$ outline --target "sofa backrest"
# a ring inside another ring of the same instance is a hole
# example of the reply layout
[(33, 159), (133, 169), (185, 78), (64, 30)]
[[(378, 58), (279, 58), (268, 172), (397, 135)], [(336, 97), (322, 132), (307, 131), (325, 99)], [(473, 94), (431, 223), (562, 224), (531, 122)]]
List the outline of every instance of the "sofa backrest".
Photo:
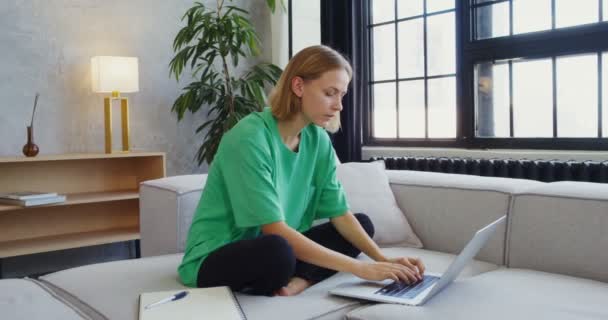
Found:
[(569, 275), (608, 282), (608, 185), (596, 183), (564, 181), (540, 185), (515, 196), (509, 227), (507, 266), (514, 268), (525, 268)]
[[(457, 254), (469, 240), (475, 231), (503, 215), (508, 214), (507, 224), (502, 226), (478, 255), (477, 259), (514, 268), (523, 268), (558, 273), (608, 282), (608, 185), (583, 182), (565, 182), (545, 183), (529, 180), (411, 171), (397, 171), (387, 170), (391, 189), (399, 206), (426, 249)], [(207, 176), (203, 174), (171, 177), (143, 182), (140, 187), (141, 254), (145, 256), (183, 252), (190, 224)]]
[[(512, 201), (512, 194), (544, 183), (528, 180), (427, 172), (411, 171), (399, 171), (387, 170), (391, 186), (398, 204), (406, 216), (414, 231), (422, 241), (425, 249), (457, 254), (461, 251), (476, 231), (509, 212)], [(479, 253), (476, 259), (501, 265), (505, 264), (505, 252), (506, 224), (503, 224)]]

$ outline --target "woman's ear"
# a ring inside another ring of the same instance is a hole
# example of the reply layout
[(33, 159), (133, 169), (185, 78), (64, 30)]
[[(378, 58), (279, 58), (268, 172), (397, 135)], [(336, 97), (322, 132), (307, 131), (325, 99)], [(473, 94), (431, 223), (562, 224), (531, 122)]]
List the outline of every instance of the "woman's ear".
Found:
[(304, 81), (301, 77), (297, 76), (295, 76), (292, 78), (291, 85), (291, 89), (294, 93), (297, 96), (301, 98), (303, 94), (303, 91)]

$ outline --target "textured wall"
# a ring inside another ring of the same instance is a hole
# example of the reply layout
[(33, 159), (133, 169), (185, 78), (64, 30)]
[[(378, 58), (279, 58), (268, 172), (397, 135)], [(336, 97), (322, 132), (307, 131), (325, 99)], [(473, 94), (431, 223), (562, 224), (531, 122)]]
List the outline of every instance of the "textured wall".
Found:
[[(140, 151), (162, 151), (167, 153), (167, 175), (173, 175), (206, 172), (206, 166), (199, 167), (194, 159), (196, 151), (202, 142), (202, 135), (195, 136), (195, 129), (205, 120), (203, 112), (178, 122), (170, 109), (181, 88), (191, 80), (186, 77), (179, 84), (169, 77), (168, 64), (173, 56), (172, 43), (174, 36), (183, 25), (180, 19), (194, 1), (172, 0), (0, 0), (0, 156), (19, 156), (26, 139), (26, 127), (30, 120), (34, 94), (37, 90), (41, 95), (35, 121), (35, 141), (43, 154), (104, 152), (103, 95), (91, 92), (90, 57), (99, 55), (139, 56), (140, 92), (125, 95), (130, 99), (130, 123), (132, 149)], [(15, 277), (38, 274), (85, 264), (126, 258), (133, 255), (132, 243), (116, 243), (5, 259), (1, 260), (4, 277)], [(270, 16), (264, 0), (238, 0), (233, 3), (251, 12), (253, 21), (262, 41), (264, 50), (260, 60), (270, 61)], [(246, 61), (238, 68), (243, 69), (258, 61)], [(217, 1), (207, 0), (205, 4), (214, 5)]]
[[(41, 95), (35, 122), (35, 142), (40, 148), (40, 154), (103, 152), (104, 144), (103, 109), (103, 95), (91, 92), (90, 57), (97, 55), (139, 56), (140, 92), (125, 95), (130, 99), (130, 134), (132, 150), (167, 152), (167, 175), (173, 175), (207, 171), (205, 166), (198, 167), (194, 158), (203, 135), (195, 136), (194, 130), (205, 120), (202, 112), (179, 123), (170, 109), (181, 88), (191, 80), (186, 77), (180, 84), (169, 78), (168, 64), (173, 55), (172, 48), (173, 38), (182, 25), (180, 18), (193, 1), (179, 0), (102, 0), (1, 0), (0, 5), (0, 156), (21, 155), (21, 149), (26, 139), (26, 127), (31, 116), (34, 92), (38, 91)], [(259, 60), (270, 61), (270, 16), (264, 0), (240, 0), (232, 2), (251, 12), (253, 21), (265, 48)], [(245, 68), (255, 61), (246, 61), (239, 69)], [(215, 5), (215, 0), (202, 1), (209, 5)]]

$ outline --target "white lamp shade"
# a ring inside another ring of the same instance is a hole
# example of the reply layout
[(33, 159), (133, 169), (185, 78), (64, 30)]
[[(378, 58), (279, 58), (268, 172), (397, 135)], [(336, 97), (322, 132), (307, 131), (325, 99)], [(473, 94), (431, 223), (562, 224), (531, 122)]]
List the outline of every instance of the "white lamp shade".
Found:
[(131, 92), (135, 92), (139, 91), (138, 58), (136, 57), (96, 56), (91, 59), (92, 85), (92, 91), (100, 93), (107, 93), (116, 91), (126, 93)]

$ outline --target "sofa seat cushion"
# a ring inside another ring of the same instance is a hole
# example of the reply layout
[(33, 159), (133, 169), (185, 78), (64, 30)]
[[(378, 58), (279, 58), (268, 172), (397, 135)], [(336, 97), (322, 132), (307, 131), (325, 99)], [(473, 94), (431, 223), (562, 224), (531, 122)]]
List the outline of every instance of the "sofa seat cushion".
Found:
[[(319, 318), (326, 319), (343, 319), (345, 314), (352, 310), (362, 306), (361, 301), (333, 296), (327, 292), (343, 283), (353, 281), (357, 279), (354, 275), (347, 273), (339, 273), (325, 280), (312, 286), (297, 296), (289, 297), (275, 297), (270, 299), (266, 297), (238, 295), (240, 301), (248, 319), (284, 319), (288, 317), (292, 320), (301, 319)], [(444, 272), (455, 257), (455, 255), (414, 248), (404, 247), (382, 248), (383, 253), (388, 257), (407, 256), (416, 256), (422, 258), (429, 272)], [(475, 261), (465, 268), (460, 276), (464, 278), (481, 273), (499, 269), (497, 265), (489, 263)], [(358, 260), (371, 261), (369, 257), (361, 255)], [(315, 308), (322, 312), (310, 312)]]
[(139, 294), (144, 292), (169, 290), (179, 288), (186, 288), (177, 281), (176, 270), (183, 254), (174, 254), (147, 258), (108, 262), (89, 265), (60, 271), (40, 277), (40, 280), (59, 288), (72, 297), (76, 297), (109, 319), (137, 319), (139, 307)]
[[(186, 288), (179, 282), (176, 270), (183, 254), (161, 256), (96, 264), (61, 271), (41, 277), (41, 279), (83, 301), (110, 319), (123, 320), (133, 320), (138, 318), (139, 302), (139, 294), (143, 292), (160, 291)], [(323, 316), (331, 316), (326, 319), (342, 319), (346, 313), (359, 305), (357, 301), (327, 295), (328, 286), (332, 287), (338, 285), (331, 282), (324, 282), (300, 295), (293, 297), (263, 297), (237, 294), (237, 298), (249, 320), (262, 319), (285, 319), (288, 315), (291, 320), (308, 319)]]
[(392, 304), (377, 304), (352, 311), (348, 314), (347, 319), (355, 320), (396, 319), (415, 319), (419, 320), (430, 319), (473, 320), (478, 319), (510, 320), (517, 319), (550, 319), (555, 320), (578, 319), (608, 319), (608, 309), (605, 305), (608, 297), (608, 284), (601, 282), (524, 269), (509, 269), (504, 268), (462, 280), (457, 280), (422, 306), (414, 307)]
[(42, 285), (34, 280), (28, 279), (5, 279), (0, 281), (0, 318), (4, 319), (21, 320), (32, 320), (63, 319), (68, 320), (79, 319), (92, 319), (79, 309), (68, 303), (58, 296), (52, 291), (48, 290)]
[[(170, 290), (185, 288), (178, 281), (176, 270), (181, 260), (182, 254), (160, 256), (96, 264), (57, 272), (40, 278), (51, 284), (78, 298), (110, 319), (138, 319), (139, 296), (141, 292)], [(266, 297), (237, 294), (238, 299), (249, 320), (262, 319), (284, 319), (288, 317), (293, 320), (323, 317), (323, 319), (342, 319), (346, 313), (361, 305), (359, 301), (330, 295), (328, 291), (343, 282), (353, 280), (354, 276), (346, 273), (340, 273), (311, 287), (299, 295), (292, 297)], [(429, 271), (440, 272), (445, 270), (454, 257), (453, 255), (412, 248), (388, 248), (383, 249), (387, 256), (417, 256), (423, 259)], [(462, 276), (472, 275), (498, 268), (498, 266), (482, 262), (474, 262), (464, 270)], [(363, 255), (359, 258), (365, 260), (370, 259)]]

